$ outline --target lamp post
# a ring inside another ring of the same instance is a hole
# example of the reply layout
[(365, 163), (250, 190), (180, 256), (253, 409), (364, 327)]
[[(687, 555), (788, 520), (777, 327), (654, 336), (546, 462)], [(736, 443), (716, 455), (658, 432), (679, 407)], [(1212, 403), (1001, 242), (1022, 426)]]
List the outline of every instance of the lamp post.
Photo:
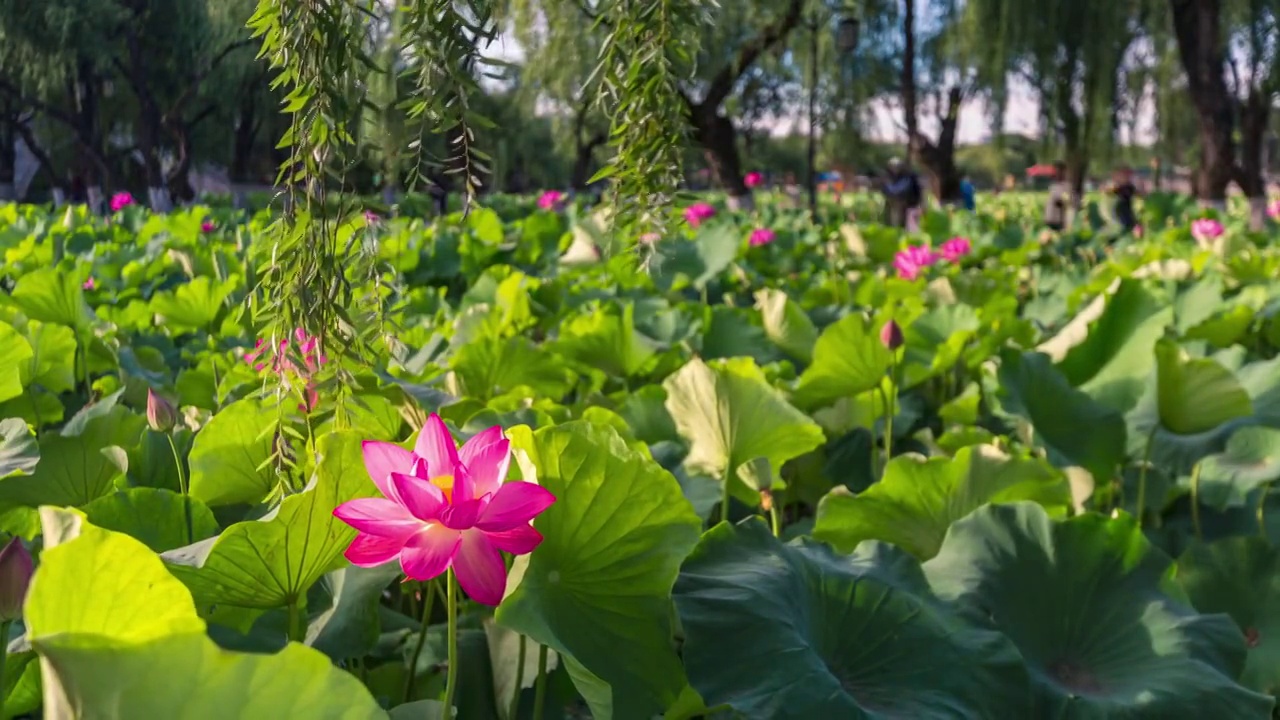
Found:
[[(808, 145), (807, 149), (809, 209), (812, 222), (816, 224), (818, 216), (816, 161), (816, 111), (819, 55), (818, 34), (820, 23), (816, 12), (810, 16), (807, 24), (810, 31), (810, 61), (808, 109)], [(836, 48), (842, 56), (847, 56), (856, 51), (859, 42), (860, 22), (854, 10), (847, 7), (839, 12), (836, 28)]]

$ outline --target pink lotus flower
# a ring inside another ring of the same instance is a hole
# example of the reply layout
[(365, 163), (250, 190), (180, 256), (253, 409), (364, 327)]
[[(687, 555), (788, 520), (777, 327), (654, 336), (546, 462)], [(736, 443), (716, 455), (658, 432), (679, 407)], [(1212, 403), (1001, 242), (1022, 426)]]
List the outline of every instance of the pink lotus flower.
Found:
[(366, 469), (383, 497), (354, 499), (337, 507), (332, 514), (359, 532), (344, 554), (354, 566), (373, 567), (398, 559), (407, 580), (427, 581), (452, 568), (463, 590), (476, 602), (499, 606), (506, 589), (506, 568), (501, 551), (519, 555), (531, 553), (544, 538), (529, 522), (557, 500), (547, 489), (533, 483), (519, 481), (504, 483), (510, 463), (510, 447), (499, 426), (492, 427), (471, 438), (459, 450), (439, 415), (430, 415), (411, 452), (391, 443), (367, 441), (362, 445)]
[(133, 196), (128, 192), (120, 192), (113, 195), (109, 202), (109, 206), (112, 213), (118, 212), (126, 207), (136, 204)]
[(566, 199), (564, 193), (557, 190), (547, 190), (541, 194), (537, 202), (539, 208), (549, 211), (559, 210), (563, 205)]
[(949, 262), (957, 262), (962, 258), (970, 253), (972, 249), (969, 239), (962, 237), (955, 237), (941, 244), (939, 249), (943, 258)]
[(1273, 220), (1280, 221), (1280, 200), (1274, 200), (1267, 205), (1267, 215)]
[(773, 230), (766, 228), (757, 228), (751, 232), (749, 243), (751, 247), (755, 247), (770, 244), (776, 239), (776, 234)]
[(201, 225), (201, 232), (207, 234), (216, 231), (217, 227), (216, 223), (211, 220), (204, 220)]
[[(287, 385), (292, 381), (297, 381), (303, 384), (304, 402), (299, 405), (299, 411), (309, 412), (318, 406), (318, 394), (310, 379), (327, 361), (327, 357), (319, 351), (318, 338), (308, 335), (303, 329), (299, 328), (294, 331), (294, 339), (297, 345), (296, 351), (291, 346), (289, 339), (280, 340), (270, 366), (271, 370)], [(267, 351), (265, 340), (259, 339), (252, 351), (245, 353), (244, 359), (260, 373), (269, 367), (262, 357)], [(300, 361), (301, 365), (295, 362), (295, 358)]]
[(1217, 220), (1209, 218), (1195, 220), (1191, 224), (1191, 233), (1197, 240), (1203, 243), (1211, 241), (1223, 235), (1224, 229), (1221, 223)]
[(1132, 231), (1134, 236), (1139, 239), (1143, 238), (1144, 234), (1144, 229), (1142, 225), (1136, 225)]
[(684, 215), (686, 221), (690, 226), (696, 228), (704, 221), (716, 215), (716, 210), (712, 205), (705, 203), (696, 203), (686, 208)]
[(96, 289), (96, 283), (94, 277), (90, 276), (84, 281), (82, 285), (82, 289), (88, 291), (92, 291)]
[(744, 184), (749, 188), (754, 188), (763, 184), (764, 178), (760, 172), (753, 171), (748, 173), (744, 176)]
[(375, 212), (371, 210), (365, 210), (363, 215), (367, 225), (378, 225), (381, 221), (381, 217)]
[(934, 265), (941, 257), (926, 245), (911, 246), (897, 253), (893, 264), (900, 277), (907, 280), (915, 280), (925, 268)]

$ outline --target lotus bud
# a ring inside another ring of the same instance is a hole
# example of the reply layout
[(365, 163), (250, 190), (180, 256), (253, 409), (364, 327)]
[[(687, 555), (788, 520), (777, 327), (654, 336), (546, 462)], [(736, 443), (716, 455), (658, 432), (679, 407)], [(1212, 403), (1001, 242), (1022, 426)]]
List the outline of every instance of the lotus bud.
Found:
[(172, 404), (150, 389), (148, 389), (146, 412), (148, 423), (151, 429), (157, 432), (167, 433), (174, 427), (178, 419), (177, 412)]
[(893, 319), (884, 324), (880, 333), (880, 339), (883, 345), (891, 351), (894, 351), (903, 345), (904, 341), (903, 333), (901, 328)]
[(23, 605), (34, 569), (32, 557), (19, 538), (15, 536), (0, 552), (0, 622), (9, 622), (22, 618)]

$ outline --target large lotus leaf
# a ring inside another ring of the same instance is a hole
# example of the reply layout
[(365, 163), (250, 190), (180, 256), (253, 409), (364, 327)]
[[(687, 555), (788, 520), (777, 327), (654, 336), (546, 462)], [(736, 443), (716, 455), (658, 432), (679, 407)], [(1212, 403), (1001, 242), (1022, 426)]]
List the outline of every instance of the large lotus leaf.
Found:
[(71, 328), (60, 325), (33, 321), (27, 325), (26, 337), (33, 354), (21, 371), (23, 387), (28, 387), (35, 384), (52, 393), (71, 391), (75, 385), (75, 368), (77, 345), (75, 334)]
[(632, 393), (628, 393), (617, 411), (627, 422), (636, 438), (651, 445), (664, 441), (677, 441), (679, 436), (672, 418), (665, 405), (667, 395), (663, 386), (656, 385), (647, 385)]
[(965, 624), (934, 599), (916, 562), (900, 550), (880, 543), (868, 543), (853, 557), (838, 555), (825, 546), (800, 540), (786, 546), (773, 537), (763, 523), (753, 518), (738, 526), (721, 524), (709, 531), (683, 565), (673, 593), (684, 634), (683, 655), (691, 683), (709, 706), (728, 705), (744, 717), (804, 720), (816, 718), (965, 718), (1028, 717), (1030, 695), (1026, 670), (1011, 643), (999, 633)]
[(50, 268), (46, 268), (22, 275), (12, 293), (12, 298), (17, 306), (32, 320), (62, 324), (79, 331), (87, 330), (93, 319), (92, 312), (85, 302), (81, 281), (74, 275)]
[(681, 238), (672, 238), (657, 245), (654, 258), (651, 263), (654, 281), (660, 288), (666, 290), (671, 288), (678, 276), (684, 275), (695, 289), (701, 290), (732, 264), (738, 253), (741, 241), (735, 226), (723, 223), (714, 223), (700, 228), (694, 241), (686, 241)]
[(767, 337), (764, 329), (754, 323), (754, 317), (748, 309), (723, 306), (708, 307), (705, 316), (705, 323), (698, 354), (705, 360), (741, 357), (748, 357), (761, 364), (768, 364), (779, 359), (780, 355), (776, 347)]
[(1055, 522), (1035, 503), (985, 506), (953, 525), (937, 556), (923, 565), (932, 587), (941, 598), (954, 602), (976, 622), (989, 622), (1016, 643), (1031, 671), (1036, 696), (1034, 711), (1018, 717), (1050, 718), (1198, 720), (1205, 718), (1268, 718), (1273, 700), (1234, 683), (1245, 662), (1245, 644), (1240, 632), (1225, 615), (1198, 615), (1185, 601), (1172, 579), (1171, 561), (1147, 542), (1134, 520), (1126, 514), (1112, 519), (1093, 513)]
[(756, 458), (767, 458), (775, 468), (824, 444), (822, 429), (807, 416), (787, 403), (780, 394), (768, 384), (759, 368), (748, 358), (736, 358), (710, 366), (698, 359), (693, 360), (663, 383), (668, 395), (666, 406), (679, 432), (690, 444), (690, 452), (684, 464), (693, 472), (706, 474), (729, 482), (740, 465)]
[(629, 448), (614, 430), (579, 421), (540, 430), (534, 435), (519, 427), (509, 432), (524, 479), (537, 478), (558, 500), (533, 522), (546, 539), (530, 556), (518, 558), (512, 573), (513, 588), (497, 611), (497, 622), (576, 661), (611, 687), (616, 718), (647, 718), (672, 704), (687, 684), (672, 642), (672, 612), (670, 593), (681, 562), (697, 542), (701, 525), (675, 479), (651, 460)]
[(1137, 405), (1127, 415), (1129, 453), (1131, 457), (1150, 457), (1154, 465), (1177, 475), (1187, 475), (1198, 462), (1211, 455), (1222, 451), (1229, 436), (1239, 427), (1255, 422), (1248, 393), (1231, 372), (1212, 359), (1189, 359), (1174, 343), (1162, 341), (1157, 351), (1160, 356), (1156, 377), (1149, 378), (1146, 392)]
[(800, 407), (809, 408), (830, 404), (838, 400), (852, 397), (878, 387), (893, 363), (893, 356), (879, 340), (878, 332), (864, 316), (853, 314), (845, 317), (824, 329), (814, 349), (812, 365), (801, 375), (794, 399)]
[(1253, 414), (1250, 397), (1233, 373), (1212, 359), (1188, 359), (1184, 351), (1171, 340), (1161, 340), (1156, 346), (1157, 372), (1157, 407), (1161, 425), (1172, 433), (1183, 435), (1191, 435), (1208, 431), (1232, 420)]
[(270, 457), (273, 437), (271, 429), (277, 420), (277, 412), (256, 399), (246, 398), (224, 406), (197, 434), (188, 457), (191, 496), (211, 506), (245, 503), (250, 504), (261, 502), (272, 490), (274, 482), (268, 471), (258, 469)]
[(1153, 369), (1154, 359), (1150, 350), (1172, 320), (1173, 312), (1169, 305), (1145, 289), (1136, 280), (1124, 280), (1111, 295), (1097, 320), (1088, 326), (1087, 335), (1082, 342), (1071, 347), (1058, 365), (1069, 382), (1106, 406), (1125, 413), (1141, 396), (1147, 378)]
[(903, 363), (899, 371), (900, 382), (905, 387), (912, 387), (930, 378), (951, 370), (960, 359), (964, 349), (981, 325), (974, 309), (966, 304), (950, 304), (926, 311), (911, 322), (904, 331)]
[(1274, 426), (1280, 426), (1280, 356), (1269, 360), (1252, 362), (1242, 366), (1236, 372), (1238, 379), (1250, 396), (1255, 415), (1261, 422)]
[(17, 474), (30, 474), (39, 463), (39, 450), (36, 438), (24, 420), (17, 418), (0, 419), (0, 479)]
[(1225, 613), (1235, 621), (1244, 637), (1249, 655), (1239, 682), (1247, 687), (1273, 696), (1280, 692), (1280, 551), (1264, 537), (1231, 537), (1211, 544), (1193, 544), (1178, 561), (1177, 578), (1197, 610), (1203, 613)]
[(820, 504), (813, 536), (845, 552), (851, 551), (863, 540), (880, 540), (890, 542), (924, 561), (936, 555), (951, 524), (986, 503), (1031, 500), (1059, 510), (1071, 506), (1070, 488), (1062, 474), (1040, 460), (1012, 458), (990, 445), (962, 447), (953, 458), (924, 459), (914, 455), (897, 456), (887, 465), (883, 478), (864, 492), (856, 496), (841, 488), (827, 495)]
[(274, 512), (261, 519), (235, 523), (216, 537), (164, 554), (171, 572), (185, 583), (202, 605), (228, 604), (240, 607), (270, 609), (298, 602), (315, 582), (334, 566), (355, 536), (355, 531), (332, 515), (333, 508), (353, 498), (374, 496), (377, 492), (365, 469), (359, 436), (353, 433), (330, 433), (317, 442), (320, 457), (315, 476), (303, 492), (288, 496)]
[(612, 377), (623, 378), (634, 376), (644, 371), (655, 355), (653, 343), (635, 330), (634, 306), (628, 303), (622, 306), (621, 312), (598, 310), (572, 317), (561, 326), (559, 340), (552, 345), (555, 351), (584, 367), (599, 370)]
[[(163, 552), (211, 537), (218, 532), (219, 527), (212, 513), (205, 504), (194, 498), (187, 498), (168, 490), (145, 487), (133, 487), (100, 497), (83, 506), (82, 510), (90, 523), (107, 530), (127, 534), (143, 542), (155, 552)], [(187, 512), (191, 515), (192, 537), (187, 537)]]
[(815, 345), (819, 335), (812, 321), (799, 305), (788, 297), (785, 291), (777, 289), (765, 289), (757, 292), (755, 296), (757, 308), (761, 314), (763, 327), (767, 337), (790, 357), (805, 364), (811, 363)]
[(240, 282), (236, 275), (220, 282), (211, 277), (201, 276), (179, 286), (174, 291), (157, 293), (151, 300), (151, 309), (156, 314), (157, 324), (168, 329), (174, 335), (200, 330), (215, 332), (220, 318), (227, 308), (227, 300)]
[(114, 480), (127, 470), (127, 449), (137, 444), (145, 423), (142, 418), (112, 401), (98, 403), (105, 411), (99, 412), (97, 408), (87, 409), (67, 423), (61, 434), (45, 433), (39, 440), (40, 460), (31, 475), (10, 477), (0, 480), (0, 507), (81, 506), (112, 491)]
[(273, 656), (222, 651), (208, 637), (186, 587), (169, 575), (155, 553), (128, 536), (95, 528), (74, 514), (44, 509), (46, 546), (26, 600), (25, 615), (30, 644), (40, 654), (45, 690), (44, 713), (49, 717), (172, 718), (176, 720), (219, 720), (226, 717), (371, 719), (387, 717), (357, 679), (316, 651), (294, 643)]
[(398, 562), (391, 562), (371, 568), (350, 566), (326, 574), (313, 587), (308, 599), (309, 622), (306, 632), (306, 643), (337, 661), (352, 657), (361, 657), (373, 650), (380, 634), (379, 605), (383, 591), (403, 574)]
[(22, 380), (22, 374), (35, 354), (25, 338), (10, 325), (0, 321), (0, 402), (19, 397), (23, 394), (24, 384)]
[(555, 355), (537, 347), (524, 337), (514, 337), (503, 339), (490, 337), (471, 342), (458, 349), (452, 360), (456, 388), (454, 394), (486, 401), (518, 387), (527, 387), (548, 398), (558, 400), (566, 394), (572, 385), (572, 375)]
[(1231, 506), (1237, 507), (1245, 504), (1250, 493), (1262, 486), (1280, 479), (1280, 429), (1258, 426), (1238, 428), (1228, 440), (1224, 452), (1204, 458), (1201, 467), (1199, 501), (1205, 504), (1220, 509)]
[(1098, 480), (1104, 481), (1114, 476), (1116, 469), (1124, 459), (1126, 450), (1125, 420), (1118, 412), (1093, 400), (1089, 395), (1072, 387), (1044, 354), (1007, 350), (1001, 354), (999, 378), (1005, 408), (1008, 412), (1028, 418), (1034, 429), (1034, 440), (1050, 450), (1050, 459), (1060, 466), (1077, 465), (1086, 469)]

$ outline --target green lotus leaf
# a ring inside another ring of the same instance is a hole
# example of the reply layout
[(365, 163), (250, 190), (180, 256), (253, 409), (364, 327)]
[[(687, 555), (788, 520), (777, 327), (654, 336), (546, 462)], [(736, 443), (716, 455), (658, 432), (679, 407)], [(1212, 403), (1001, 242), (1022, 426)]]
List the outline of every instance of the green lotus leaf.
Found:
[(810, 363), (818, 336), (818, 332), (812, 321), (799, 305), (790, 299), (785, 291), (777, 289), (767, 289), (756, 292), (756, 309), (761, 313), (763, 327), (767, 337), (790, 357), (805, 364)]
[(121, 405), (116, 405), (113, 397), (81, 412), (64, 426), (62, 433), (44, 433), (39, 440), (39, 461), (31, 475), (7, 477), (0, 481), (0, 508), (21, 507), (33, 508), (46, 505), (79, 507), (112, 491), (114, 481), (127, 471), (127, 449), (136, 445), (146, 421)]
[(489, 337), (473, 341), (459, 348), (452, 361), (456, 388), (455, 395), (487, 400), (520, 387), (527, 387), (548, 398), (558, 400), (566, 394), (572, 385), (572, 375), (555, 355), (536, 347), (527, 338), (515, 337), (503, 339)]
[(1071, 506), (1070, 488), (1062, 475), (1040, 460), (1012, 458), (990, 445), (962, 447), (954, 457), (925, 459), (914, 455), (897, 456), (888, 464), (882, 480), (856, 496), (843, 489), (837, 489), (826, 496), (820, 504), (813, 534), (816, 539), (830, 543), (841, 551), (850, 552), (863, 540), (881, 540), (894, 544), (924, 561), (936, 555), (950, 525), (986, 503), (1031, 500), (1060, 511)]
[(620, 312), (613, 308), (573, 316), (561, 326), (559, 339), (551, 346), (554, 350), (582, 367), (601, 371), (610, 377), (626, 378), (638, 375), (645, 371), (655, 356), (655, 350), (652, 342), (636, 331), (634, 320), (634, 304), (623, 304)]
[(17, 418), (0, 419), (0, 479), (17, 474), (30, 475), (39, 462), (39, 448), (35, 436), (24, 420)]
[(1183, 435), (1191, 435), (1212, 430), (1232, 420), (1252, 415), (1251, 399), (1234, 374), (1212, 359), (1190, 359), (1172, 340), (1161, 340), (1156, 346), (1157, 372), (1157, 406), (1161, 425), (1172, 433)]
[(1001, 356), (999, 379), (1006, 411), (1027, 418), (1034, 428), (1034, 441), (1050, 450), (1050, 459), (1060, 466), (1077, 465), (1088, 470), (1096, 480), (1105, 481), (1113, 476), (1126, 454), (1126, 426), (1123, 417), (1114, 410), (1093, 400), (1089, 395), (1072, 387), (1043, 354), (1006, 350)]
[(719, 306), (706, 308), (705, 323), (698, 355), (705, 360), (747, 357), (760, 364), (768, 364), (781, 358), (778, 350), (768, 338), (764, 329), (755, 323), (755, 319), (748, 309)]
[(22, 380), (23, 372), (34, 356), (34, 352), (26, 339), (10, 325), (0, 321), (0, 403), (21, 396), (25, 386)]
[(822, 430), (811, 419), (789, 404), (768, 384), (759, 368), (749, 359), (738, 358), (709, 365), (698, 359), (693, 360), (663, 383), (668, 395), (666, 406), (680, 434), (690, 444), (690, 452), (684, 463), (691, 471), (733, 482), (737, 467), (755, 458), (767, 458), (775, 468), (822, 445), (824, 441)]
[(1237, 624), (1248, 648), (1248, 657), (1239, 682), (1251, 689), (1273, 695), (1280, 693), (1280, 551), (1265, 538), (1252, 536), (1227, 538), (1210, 544), (1193, 544), (1178, 561), (1177, 578), (1196, 609), (1203, 613), (1226, 613)]
[(76, 275), (51, 268), (45, 268), (22, 275), (11, 295), (16, 305), (32, 320), (61, 324), (83, 333), (94, 320), (92, 311), (85, 302), (82, 282)]
[(75, 371), (77, 343), (74, 331), (66, 326), (32, 321), (26, 328), (26, 337), (33, 354), (24, 367), (20, 367), (23, 387), (29, 387), (34, 384), (54, 394), (72, 390), (76, 384)]
[(960, 359), (967, 344), (981, 326), (977, 313), (972, 307), (962, 304), (951, 304), (928, 310), (911, 321), (904, 330), (903, 362), (899, 372), (900, 381), (903, 387), (913, 387), (930, 378), (951, 370)]
[(1199, 500), (1205, 504), (1221, 509), (1229, 506), (1243, 506), (1253, 491), (1280, 478), (1280, 429), (1258, 426), (1238, 428), (1228, 440), (1224, 452), (1207, 457), (1202, 461), (1201, 468)]
[(672, 611), (670, 594), (680, 563), (697, 542), (701, 525), (675, 479), (651, 460), (628, 448), (614, 430), (577, 421), (529, 433), (516, 427), (509, 433), (523, 478), (535, 480), (555, 495), (558, 501), (533, 521), (545, 540), (532, 554), (518, 558), (512, 572), (512, 588), (495, 615), (499, 623), (576, 661), (610, 687), (615, 719), (647, 718), (673, 704), (687, 683), (672, 643)]
[[(89, 522), (100, 528), (129, 535), (143, 542), (154, 551), (160, 553), (217, 535), (219, 527), (210, 509), (197, 499), (184, 497), (171, 491), (147, 487), (133, 487), (102, 496), (83, 506), (82, 510)], [(187, 512), (191, 515), (192, 537), (187, 537)]]
[(355, 676), (332, 665), (323, 654), (294, 643), (273, 656), (222, 651), (207, 637), (205, 624), (198, 617), (190, 594), (149, 548), (128, 536), (96, 528), (72, 512), (42, 509), (46, 543), (24, 607), (30, 645), (40, 654), (44, 686), (44, 712), (51, 717), (95, 717), (109, 709), (112, 717), (214, 720), (227, 717), (368, 719), (387, 717)]
[(655, 256), (652, 262), (652, 273), (655, 284), (664, 291), (671, 289), (680, 276), (684, 276), (695, 289), (702, 290), (733, 263), (739, 251), (741, 240), (733, 224), (714, 223), (700, 227), (694, 241), (686, 241), (681, 238), (671, 238), (669, 242), (659, 243), (655, 250)]
[(358, 497), (370, 497), (378, 493), (364, 466), (360, 437), (353, 433), (330, 433), (317, 442), (320, 458), (314, 478), (303, 492), (287, 496), (275, 511), (261, 519), (233, 524), (216, 537), (168, 552), (163, 556), (171, 572), (186, 584), (201, 605), (225, 604), (249, 608), (272, 609), (300, 602), (309, 588), (340, 561), (343, 552), (357, 532), (333, 516), (332, 510), (342, 503)]
[(271, 429), (277, 421), (277, 412), (255, 399), (247, 398), (227, 405), (211, 418), (195, 437), (188, 460), (190, 471), (190, 494), (211, 507), (241, 503), (254, 504), (262, 501), (273, 489), (274, 481), (268, 472), (259, 469), (271, 455), (272, 441)]
[(151, 308), (157, 317), (157, 324), (168, 329), (174, 335), (200, 330), (211, 333), (217, 331), (220, 319), (228, 309), (228, 299), (240, 283), (239, 278), (234, 275), (220, 282), (209, 276), (199, 276), (177, 287), (174, 291), (157, 293), (151, 300)]
[(819, 407), (875, 389), (885, 377), (893, 362), (893, 356), (879, 340), (879, 330), (861, 315), (851, 314), (824, 329), (814, 348), (812, 364), (802, 374), (793, 399), (802, 408)]
[(1197, 615), (1172, 580), (1171, 561), (1144, 538), (1136, 522), (1126, 514), (1113, 519), (1091, 513), (1056, 522), (1036, 503), (985, 506), (952, 526), (937, 556), (922, 566), (932, 588), (942, 599), (956, 603), (975, 622), (988, 622), (1011, 639), (1029, 665), (1036, 696), (1033, 711), (1019, 716), (1124, 719), (1201, 720), (1208, 717), (1269, 718), (1273, 701), (1234, 682), (1246, 662), (1243, 636), (1226, 615)]
[[(1151, 349), (1174, 318), (1171, 306), (1143, 288), (1137, 280), (1125, 280), (1105, 299), (1105, 307), (1095, 321), (1079, 328), (1074, 320), (1054, 342), (1088, 333), (1061, 356), (1059, 347), (1041, 347), (1052, 357), (1061, 357), (1058, 367), (1070, 383), (1103, 404), (1121, 412), (1129, 410), (1139, 399), (1154, 365)], [(1085, 313), (1080, 319), (1090, 318)]]
[(1014, 647), (999, 633), (965, 624), (934, 599), (915, 560), (900, 550), (880, 543), (868, 543), (853, 557), (838, 555), (825, 546), (801, 540), (784, 546), (755, 518), (736, 526), (723, 523), (709, 531), (682, 566), (673, 594), (684, 634), (683, 655), (691, 683), (709, 706), (728, 705), (744, 717), (805, 720), (816, 718), (965, 718), (1026, 717), (1030, 695), (1027, 673)]

